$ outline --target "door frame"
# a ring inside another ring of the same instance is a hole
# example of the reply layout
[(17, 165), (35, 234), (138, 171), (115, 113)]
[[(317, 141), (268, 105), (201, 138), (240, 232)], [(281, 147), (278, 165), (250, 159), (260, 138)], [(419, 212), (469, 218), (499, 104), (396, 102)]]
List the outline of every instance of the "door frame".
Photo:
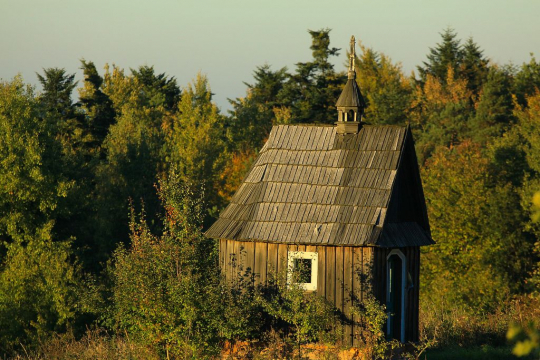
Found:
[[(396, 255), (401, 259), (402, 265), (401, 278), (402, 282), (401, 289), (401, 323), (400, 340), (403, 344), (405, 341), (405, 316), (406, 310), (405, 306), (407, 273), (406, 271), (407, 267), (406, 260), (406, 256), (398, 249), (393, 249), (386, 258), (386, 302), (388, 302), (390, 296), (389, 279), (390, 275), (389, 260), (391, 256)], [(386, 334), (389, 335), (391, 334), (391, 329), (390, 322), (387, 318), (387, 329)], [(387, 313), (389, 317), (389, 313), (387, 312)]]

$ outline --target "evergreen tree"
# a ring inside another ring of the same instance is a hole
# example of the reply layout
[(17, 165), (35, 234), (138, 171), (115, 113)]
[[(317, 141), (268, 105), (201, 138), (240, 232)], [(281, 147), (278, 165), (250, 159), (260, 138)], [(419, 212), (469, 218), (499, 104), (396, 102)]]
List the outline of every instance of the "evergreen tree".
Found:
[(456, 33), (452, 28), (447, 28), (441, 35), (443, 41), (434, 48), (430, 48), (430, 52), (427, 56), (428, 62), (423, 62), (424, 66), (418, 66), (417, 68), (420, 74), (421, 80), (424, 83), (427, 79), (427, 75), (431, 75), (444, 84), (447, 78), (448, 69), (451, 68), (455, 74), (459, 74), (460, 67), (463, 61), (464, 53)]
[(428, 74), (424, 84), (418, 84), (413, 94), (413, 99), (411, 105), (410, 119), (413, 127), (418, 130), (416, 141), (419, 159), (422, 162), (431, 156), (434, 150), (439, 147), (454, 147), (469, 137), (469, 120), (474, 109), (471, 99), (473, 93), (468, 89), (466, 80), (456, 78), (450, 66), (445, 83)]
[(335, 104), (346, 81), (346, 76), (335, 72), (329, 60), (330, 56), (337, 56), (339, 49), (330, 47), (329, 28), (316, 31), (308, 30), (312, 38), (311, 48), (314, 59), (310, 62), (296, 64), (296, 72), (290, 75), (283, 89), (280, 93), (278, 99), (284, 106), (286, 113), (285, 119), (290, 118), (289, 122), (306, 123), (335, 123), (336, 115)]
[(66, 196), (59, 198), (54, 232), (56, 237), (60, 239), (74, 238), (76, 247), (81, 249), (89, 245), (90, 232), (86, 225), (91, 212), (91, 203), (89, 195), (93, 178), (92, 174), (88, 172), (89, 148), (91, 141), (91, 137), (85, 127), (83, 114), (78, 109), (78, 104), (74, 104), (71, 98), (72, 92), (76, 85), (73, 74), (66, 74), (64, 69), (50, 68), (45, 70), (43, 75), (37, 74), (43, 88), (43, 92), (38, 98), (40, 105), (40, 111), (52, 139), (46, 149), (46, 155), (43, 163), (57, 180), (63, 178), (71, 182), (72, 186)]
[(515, 76), (514, 87), (514, 92), (516, 96), (518, 103), (523, 106), (527, 106), (527, 97), (533, 96), (536, 92), (540, 91), (540, 64), (531, 53), (531, 60), (527, 63), (523, 63), (519, 70)]
[(67, 74), (65, 70), (66, 69), (54, 68), (43, 69), (45, 75), (36, 74), (43, 88), (43, 93), (40, 97), (41, 104), (46, 112), (52, 113), (56, 113), (64, 119), (75, 118), (75, 106), (72, 101), (71, 96), (77, 84), (74, 80), (76, 74)]
[(459, 72), (460, 76), (465, 78), (467, 81), (469, 89), (475, 94), (479, 92), (487, 78), (488, 74), (488, 60), (483, 56), (483, 52), (470, 36), (463, 47), (463, 57)]
[[(156, 105), (163, 104), (168, 111), (173, 111), (177, 107), (180, 97), (181, 92), (174, 77), (168, 78), (166, 73), (156, 74), (153, 66), (140, 66), (138, 70), (131, 69), (132, 75), (144, 86), (144, 90), (156, 94), (153, 96), (147, 95), (148, 98), (152, 99), (153, 104)], [(160, 97), (156, 97), (159, 93)]]
[(158, 179), (163, 168), (164, 125), (170, 122), (173, 115), (167, 110), (164, 101), (165, 97), (154, 89), (149, 88), (134, 76), (125, 76), (122, 70), (114, 68), (112, 73), (105, 73), (105, 90), (117, 108), (117, 122), (111, 126), (103, 145), (106, 155), (105, 161), (100, 162), (96, 168), (96, 207), (94, 232), (96, 241), (94, 250), (99, 249), (96, 253), (102, 261), (106, 260), (119, 243), (128, 241), (128, 227), (129, 219), (125, 210), (129, 207), (131, 198), (133, 208), (139, 209), (143, 206), (149, 211), (149, 223), (156, 225), (160, 214), (159, 203), (154, 186)]
[(513, 104), (511, 90), (511, 82), (510, 75), (503, 69), (496, 67), (491, 67), (486, 81), (483, 85), (481, 89), (479, 101), (476, 105), (476, 114), (471, 120), (470, 129), (472, 138), (478, 142), (484, 144), (493, 138), (501, 136), (509, 127), (513, 120), (512, 112), (513, 110)]
[(80, 90), (80, 101), (85, 114), (85, 124), (92, 137), (92, 149), (98, 150), (103, 142), (108, 132), (109, 128), (115, 121), (116, 114), (111, 100), (102, 90), (103, 79), (98, 73), (93, 62), (89, 62), (81, 60), (82, 68), (85, 77), (83, 89)]
[(285, 67), (276, 71), (272, 71), (269, 65), (264, 65), (257, 68), (254, 72), (254, 84), (244, 83), (248, 87), (246, 97), (233, 100), (229, 100), (233, 108), (229, 113), (228, 125), (228, 135), (230, 139), (229, 144), (233, 146), (232, 151), (257, 151), (263, 145), (263, 141), (267, 138), (272, 126), (276, 123), (276, 112), (284, 105), (278, 99), (278, 95), (282, 90), (286, 79), (288, 75)]

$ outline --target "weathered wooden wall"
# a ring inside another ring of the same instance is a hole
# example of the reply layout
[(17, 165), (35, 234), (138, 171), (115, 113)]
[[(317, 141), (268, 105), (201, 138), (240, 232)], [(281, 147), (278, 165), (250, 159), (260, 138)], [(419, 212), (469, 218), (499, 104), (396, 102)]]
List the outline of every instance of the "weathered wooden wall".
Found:
[[(232, 282), (240, 274), (249, 268), (256, 274), (256, 281), (264, 284), (270, 276), (287, 271), (287, 255), (288, 251), (318, 252), (318, 271), (317, 294), (326, 298), (338, 308), (347, 319), (352, 320), (350, 316), (350, 308), (353, 301), (361, 301), (367, 292), (372, 288), (376, 297), (384, 304), (386, 300), (386, 257), (392, 249), (386, 249), (369, 247), (323, 246), (314, 246), (220, 240), (220, 266), (227, 279)], [(418, 275), (419, 254), (418, 247), (401, 248), (407, 258), (408, 270), (413, 278), (414, 288), (408, 292), (406, 302), (406, 328), (407, 340), (415, 341), (418, 337)], [(344, 326), (344, 344), (356, 345), (353, 326)]]

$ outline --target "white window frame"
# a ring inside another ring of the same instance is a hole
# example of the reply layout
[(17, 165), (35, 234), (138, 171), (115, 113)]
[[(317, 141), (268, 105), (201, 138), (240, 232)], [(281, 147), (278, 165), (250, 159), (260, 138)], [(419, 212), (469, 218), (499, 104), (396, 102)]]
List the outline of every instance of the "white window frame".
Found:
[(292, 280), (294, 269), (294, 259), (312, 259), (311, 268), (311, 283), (295, 283), (301, 288), (307, 291), (316, 291), (317, 289), (318, 260), (318, 253), (316, 252), (288, 251), (288, 260), (287, 283), (289, 286), (292, 284), (293, 278)]
[[(403, 344), (405, 341), (405, 308), (406, 302), (405, 304), (407, 285), (407, 271), (406, 273), (407, 265), (407, 260), (405, 255), (398, 249), (393, 249), (386, 258), (386, 284), (386, 299), (388, 299), (390, 294), (389, 281), (390, 274), (389, 270), (388, 261), (392, 255), (397, 255), (401, 259), (402, 265), (402, 273), (401, 296), (401, 323), (400, 340)], [(391, 334), (390, 322), (391, 321), (387, 321), (387, 335)], [(389, 311), (387, 314), (389, 319), (390, 314)]]

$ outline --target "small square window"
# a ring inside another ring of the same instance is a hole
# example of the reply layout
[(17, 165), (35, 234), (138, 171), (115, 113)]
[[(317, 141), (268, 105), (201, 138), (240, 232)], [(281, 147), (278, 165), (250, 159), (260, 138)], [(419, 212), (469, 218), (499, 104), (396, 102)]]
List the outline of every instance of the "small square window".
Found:
[(305, 290), (310, 291), (316, 291), (317, 287), (317, 277), (318, 255), (316, 252), (302, 252), (295, 251), (291, 252), (288, 252), (288, 266), (287, 279), (289, 284), (295, 283)]

